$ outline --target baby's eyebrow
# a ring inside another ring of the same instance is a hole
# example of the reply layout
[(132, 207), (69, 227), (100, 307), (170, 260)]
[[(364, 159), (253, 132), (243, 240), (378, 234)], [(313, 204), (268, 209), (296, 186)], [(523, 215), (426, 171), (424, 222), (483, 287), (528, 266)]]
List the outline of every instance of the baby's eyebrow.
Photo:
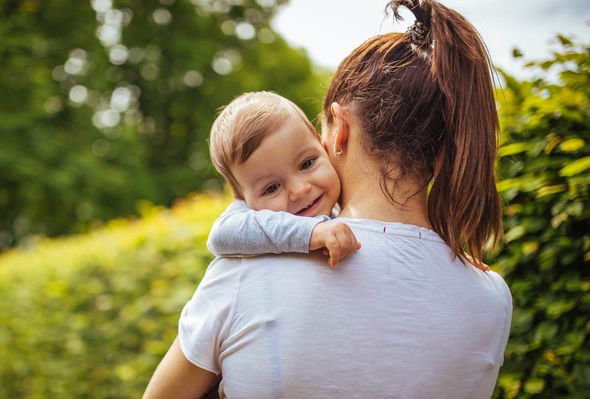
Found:
[(297, 152), (294, 158), (298, 163), (301, 157), (302, 158), (305, 153), (311, 152), (316, 149), (314, 146), (306, 146), (308, 147), (304, 147), (298, 152)]
[(256, 188), (260, 186), (265, 186), (267, 185), (274, 180), (273, 177), (272, 173), (266, 173), (259, 175), (255, 175), (255, 177), (251, 182), (251, 186)]

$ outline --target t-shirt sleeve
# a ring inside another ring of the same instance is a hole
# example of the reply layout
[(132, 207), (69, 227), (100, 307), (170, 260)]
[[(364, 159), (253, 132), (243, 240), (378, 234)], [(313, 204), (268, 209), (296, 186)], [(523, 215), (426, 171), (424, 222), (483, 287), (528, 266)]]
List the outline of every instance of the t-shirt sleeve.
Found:
[(218, 258), (210, 264), (194, 295), (184, 307), (181, 313), (179, 323), (179, 341), (183, 353), (190, 362), (201, 368), (219, 375), (221, 371), (219, 360), (219, 353), (221, 345), (229, 330), (231, 324), (240, 281), (239, 276), (239, 268), (234, 265), (229, 265), (225, 263), (240, 262), (240, 259)]
[(255, 211), (247, 207), (244, 201), (234, 201), (214, 223), (211, 229), (207, 244), (209, 250), (216, 256), (229, 256), (292, 253), (308, 253), (311, 236), (313, 230), (317, 224), (330, 219), (327, 215), (312, 217), (297, 216), (286, 212), (277, 212), (266, 210)]
[(511, 326), (513, 311), (513, 305), (511, 293), (509, 287), (503, 279), (503, 285), (505, 294), (507, 310), (508, 316), (506, 320), (504, 331), (504, 350), (502, 350), (500, 363), (503, 364), (504, 360), (504, 351), (506, 347), (509, 338)]
[(500, 346), (498, 352), (498, 363), (502, 366), (504, 359), (504, 353), (510, 333), (513, 310), (513, 306), (511, 293), (509, 288), (507, 284), (503, 278), (498, 274), (494, 272), (490, 271), (490, 274), (495, 280), (501, 295), (504, 301), (506, 314), (504, 322), (504, 326), (502, 336), (500, 340)]

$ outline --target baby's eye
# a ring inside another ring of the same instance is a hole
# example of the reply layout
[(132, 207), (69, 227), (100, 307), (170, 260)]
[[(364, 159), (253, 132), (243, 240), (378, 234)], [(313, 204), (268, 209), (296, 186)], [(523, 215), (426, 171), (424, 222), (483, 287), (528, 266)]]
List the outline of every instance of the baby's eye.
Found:
[(306, 160), (302, 163), (302, 164), (300, 168), (302, 170), (309, 169), (314, 163), (316, 159), (317, 158), (311, 158)]
[(263, 195), (268, 195), (272, 194), (278, 190), (280, 186), (279, 184), (273, 183), (266, 187), (263, 192)]

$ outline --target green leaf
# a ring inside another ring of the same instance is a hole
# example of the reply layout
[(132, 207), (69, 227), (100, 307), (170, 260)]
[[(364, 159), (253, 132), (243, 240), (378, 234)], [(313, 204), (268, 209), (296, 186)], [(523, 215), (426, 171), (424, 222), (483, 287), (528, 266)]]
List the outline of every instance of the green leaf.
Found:
[(548, 320), (539, 324), (535, 331), (534, 336), (534, 341), (541, 342), (545, 341), (549, 341), (555, 337), (558, 331), (558, 325), (552, 320)]
[(499, 193), (518, 187), (518, 179), (506, 179), (499, 181), (497, 184), (497, 189)]
[(590, 167), (590, 155), (577, 160), (562, 168), (559, 174), (566, 177), (573, 176), (583, 172)]
[(530, 379), (525, 382), (524, 389), (525, 392), (531, 394), (537, 394), (543, 391), (543, 390), (545, 386), (545, 381), (541, 379)]
[(583, 139), (577, 138), (573, 138), (565, 141), (561, 143), (559, 147), (562, 151), (567, 152), (573, 152), (577, 151), (585, 146), (585, 142)]
[(511, 144), (505, 145), (498, 149), (498, 157), (503, 157), (517, 154), (526, 151), (527, 149), (528, 144), (526, 143), (515, 143)]
[(542, 197), (559, 193), (564, 191), (568, 188), (564, 185), (553, 185), (551, 186), (544, 186), (538, 189), (537, 192), (537, 198), (541, 198)]
[(575, 307), (576, 303), (574, 300), (568, 300), (566, 301), (560, 301), (552, 303), (548, 305), (546, 311), (547, 315), (553, 318), (556, 318), (567, 312), (571, 310)]
[(557, 37), (561, 44), (565, 47), (572, 47), (573, 45), (573, 43), (571, 39), (563, 35), (559, 34)]
[(510, 242), (518, 239), (522, 237), (526, 232), (525, 228), (521, 225), (518, 225), (511, 229), (505, 234), (505, 238), (506, 242)]

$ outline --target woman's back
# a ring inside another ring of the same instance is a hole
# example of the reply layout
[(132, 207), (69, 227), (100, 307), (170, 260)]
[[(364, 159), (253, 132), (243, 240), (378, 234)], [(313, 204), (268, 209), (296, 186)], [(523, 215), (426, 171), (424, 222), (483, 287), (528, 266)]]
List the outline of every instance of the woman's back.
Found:
[[(180, 323), (180, 346), (176, 340), (154, 375), (150, 397), (188, 397), (205, 392), (223, 373), (222, 390), (229, 397), (264, 398), (490, 398), (509, 333), (512, 297), (501, 276), (461, 264), (460, 258), (473, 258), (480, 268), (483, 248), (502, 237), (501, 203), (496, 187), (494, 169), (499, 129), (489, 55), (475, 28), (458, 13), (433, 0), (392, 0), (387, 3), (395, 18), (400, 18), (399, 7), (407, 7), (416, 18), (407, 33), (390, 33), (374, 36), (353, 50), (339, 65), (328, 88), (322, 108), (322, 143), (341, 182), (340, 217), (349, 223), (363, 248), (332, 271), (321, 257), (285, 255), (238, 259), (218, 259), (212, 264), (192, 300), (184, 308)], [(426, 228), (349, 219), (343, 217), (393, 221), (431, 228), (442, 238)], [(313, 192), (314, 199), (324, 195)]]
[(199, 366), (211, 371), (221, 371), (223, 392), (229, 397), (342, 398), (388, 397), (411, 398), (488, 398), (493, 390), (509, 331), (511, 308), (511, 296), (502, 278), (494, 272), (482, 272), (451, 257), (451, 251), (434, 232), (415, 226), (364, 220), (342, 219), (350, 225), (363, 247), (359, 252), (342, 263), (339, 269), (331, 270), (324, 265), (325, 259), (306, 256), (270, 256), (242, 259), (220, 259), (211, 265), (196, 295), (182, 313), (180, 335), (185, 355)]

